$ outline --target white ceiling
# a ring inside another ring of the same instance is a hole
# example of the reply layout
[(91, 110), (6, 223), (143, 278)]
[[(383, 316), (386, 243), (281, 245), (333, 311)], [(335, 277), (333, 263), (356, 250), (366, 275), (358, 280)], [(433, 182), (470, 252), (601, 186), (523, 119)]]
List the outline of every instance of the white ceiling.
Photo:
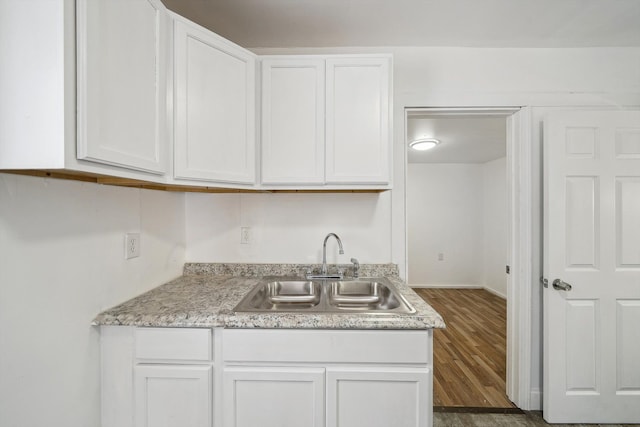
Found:
[(408, 148), (408, 163), (482, 163), (506, 156), (506, 118), (490, 116), (436, 116), (414, 115), (407, 118), (407, 142), (422, 138), (435, 138), (441, 141), (439, 145), (428, 151), (416, 151)]
[(640, 46), (640, 0), (163, 0), (167, 7), (246, 48), (274, 47), (412, 46), (524, 47), (585, 47), (608, 46)]

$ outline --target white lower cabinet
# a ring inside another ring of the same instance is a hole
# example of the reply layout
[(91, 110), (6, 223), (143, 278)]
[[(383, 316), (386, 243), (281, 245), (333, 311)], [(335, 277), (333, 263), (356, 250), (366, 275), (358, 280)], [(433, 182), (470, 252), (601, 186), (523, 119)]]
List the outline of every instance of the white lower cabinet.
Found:
[(212, 330), (208, 328), (157, 328), (122, 326), (100, 326), (101, 356), (102, 427), (212, 427), (214, 413), (214, 382), (216, 377), (214, 371)]
[(432, 331), (370, 330), (224, 329), (222, 355), (224, 367), (223, 406), (224, 427), (288, 427), (324, 426), (329, 427), (427, 427), (432, 425)]
[(324, 368), (294, 368), (244, 367), (242, 368), (225, 368), (224, 373), (224, 425), (231, 427), (325, 427)]
[(173, 328), (141, 328), (122, 326), (101, 326), (102, 390), (102, 427), (430, 427), (432, 422), (432, 331), (366, 330), (243, 329)]
[(212, 366), (152, 365), (137, 365), (134, 369), (135, 411), (135, 427), (212, 427)]
[(327, 427), (419, 427), (431, 425), (432, 373), (429, 368), (404, 368), (382, 367), (377, 368), (365, 367), (361, 368), (350, 367), (346, 368), (328, 368), (326, 373), (327, 389)]
[(422, 427), (431, 425), (431, 389), (432, 373), (430, 368), (409, 368), (388, 366), (380, 367), (359, 366), (337, 367), (242, 367), (226, 368), (224, 372), (224, 427), (406, 427)]

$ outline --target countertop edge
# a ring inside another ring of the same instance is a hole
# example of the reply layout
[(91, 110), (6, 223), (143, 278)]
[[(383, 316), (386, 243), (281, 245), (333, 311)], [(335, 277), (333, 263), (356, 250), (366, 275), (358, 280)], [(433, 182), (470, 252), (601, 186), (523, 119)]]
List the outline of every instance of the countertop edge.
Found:
[(195, 275), (190, 273), (168, 282), (97, 315), (92, 322), (92, 326), (115, 326), (199, 328), (262, 329), (343, 329), (416, 330), (439, 329), (447, 327), (439, 314), (396, 275), (386, 276), (416, 310), (416, 314), (316, 313), (234, 313), (233, 308), (240, 300), (262, 277), (254, 275), (250, 277), (208, 274)]

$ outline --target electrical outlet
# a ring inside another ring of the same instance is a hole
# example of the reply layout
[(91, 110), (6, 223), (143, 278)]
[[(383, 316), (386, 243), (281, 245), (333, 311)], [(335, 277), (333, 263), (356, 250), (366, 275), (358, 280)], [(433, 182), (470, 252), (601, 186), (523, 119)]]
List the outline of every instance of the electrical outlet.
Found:
[(126, 233), (125, 238), (125, 259), (129, 259), (141, 256), (140, 255), (140, 233)]
[(249, 227), (241, 227), (240, 232), (241, 230), (240, 243), (243, 244), (249, 244), (251, 240), (251, 228)]
[(444, 253), (438, 253), (438, 261), (444, 261)]

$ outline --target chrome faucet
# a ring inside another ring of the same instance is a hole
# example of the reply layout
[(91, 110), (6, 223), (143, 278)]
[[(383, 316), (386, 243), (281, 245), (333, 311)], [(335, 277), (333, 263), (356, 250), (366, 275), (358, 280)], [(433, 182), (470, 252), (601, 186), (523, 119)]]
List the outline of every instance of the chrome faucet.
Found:
[(338, 235), (334, 233), (329, 233), (325, 238), (323, 244), (323, 259), (321, 272), (322, 276), (327, 274), (326, 252), (326, 247), (328, 239), (332, 236), (337, 240), (339, 247), (339, 254), (344, 254), (343, 246), (341, 241)]
[(339, 254), (344, 254), (344, 251), (342, 243), (338, 235), (334, 233), (329, 233), (325, 238), (323, 244), (323, 257), (321, 270), (320, 274), (312, 274), (308, 269), (306, 277), (309, 279), (330, 279), (334, 278), (337, 279), (341, 279), (345, 276), (343, 274), (340, 270), (335, 274), (327, 274), (326, 250), (327, 242), (330, 237), (335, 237), (339, 246)]

